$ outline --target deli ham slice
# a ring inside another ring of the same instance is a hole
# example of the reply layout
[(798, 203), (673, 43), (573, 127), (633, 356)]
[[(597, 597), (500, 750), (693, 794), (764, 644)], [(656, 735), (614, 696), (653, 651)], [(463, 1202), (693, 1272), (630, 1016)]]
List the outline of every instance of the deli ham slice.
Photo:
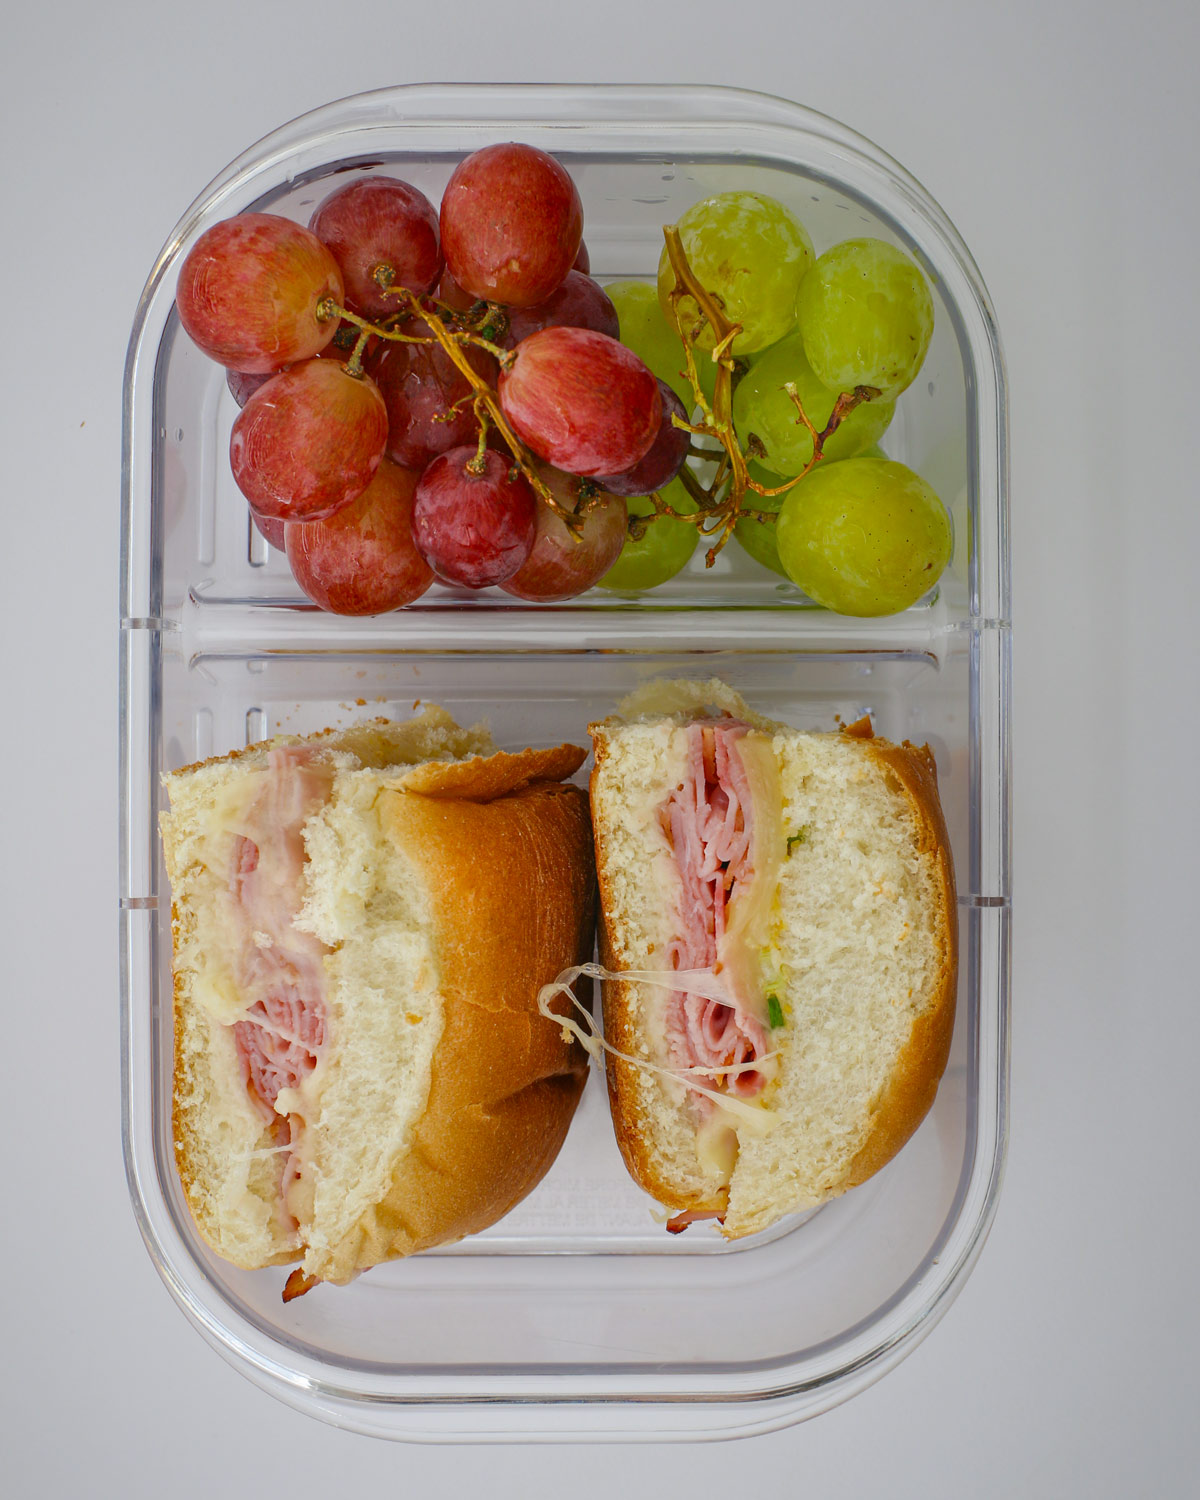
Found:
[(328, 1026), (324, 985), (324, 944), (292, 925), (303, 904), (305, 853), (302, 833), (305, 823), (329, 800), (333, 772), (301, 747), (272, 748), (254, 796), (245, 807), (240, 823), (244, 831), (235, 835), (228, 881), (237, 926), (235, 980), (247, 1005), (232, 1028), (250, 1096), (266, 1122), (278, 1122), (288, 1153), (280, 1176), (284, 1199), (300, 1174), (297, 1147), (301, 1122), (278, 1104), (284, 1090), (298, 1090), (317, 1066)]
[[(665, 1022), (670, 1062), (674, 1068), (724, 1068), (751, 1063), (770, 1050), (766, 1030), (755, 1015), (752, 997), (738, 992), (738, 980), (718, 962), (728, 907), (739, 884), (746, 887), (753, 878), (753, 800), (748, 776), (737, 745), (751, 726), (733, 719), (688, 724), (686, 777), (660, 810), (659, 822), (670, 843), (678, 876), (675, 934), (668, 947), (668, 961), (675, 970), (709, 970), (718, 978), (725, 974), (730, 985), (724, 1001), (678, 990), (669, 994)], [(751, 1068), (717, 1076), (712, 1085), (744, 1099), (762, 1091), (765, 1074)], [(692, 1094), (701, 1113), (713, 1109), (709, 1098)]]

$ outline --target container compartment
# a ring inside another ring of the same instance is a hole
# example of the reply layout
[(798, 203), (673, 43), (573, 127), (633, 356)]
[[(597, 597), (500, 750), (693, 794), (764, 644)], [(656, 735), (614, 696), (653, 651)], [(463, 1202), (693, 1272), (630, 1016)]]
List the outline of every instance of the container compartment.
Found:
[[(790, 104), (723, 90), (460, 87), (394, 89), (329, 106), (269, 137), (209, 187), (164, 249), (139, 309), (127, 370), (122, 622), (122, 1004), (126, 1158), (135, 1210), (149, 1250), (176, 1299), (205, 1337), (251, 1379), (300, 1408), (363, 1431), (408, 1438), (714, 1437), (763, 1430), (818, 1412), (884, 1373), (936, 1320), (977, 1256), (996, 1201), (1005, 1135), (1007, 1047), (1007, 577), (1003, 382), (991, 312), (969, 257), (941, 212), (894, 163), (841, 127)], [(346, 1289), (323, 1289), (285, 1308), (279, 1297), (285, 1271), (241, 1272), (210, 1255), (194, 1232), (175, 1176), (170, 1131), (170, 908), (156, 827), (163, 771), (279, 733), (302, 733), (438, 702), (464, 723), (486, 718), (503, 748), (575, 740), (640, 681), (657, 676), (723, 677), (759, 711), (802, 728), (831, 729), (869, 712), (878, 734), (932, 745), (959, 879), (962, 958), (953, 1053), (932, 1113), (900, 1155), (871, 1181), (818, 1211), (731, 1245), (704, 1223), (668, 1237), (619, 1160), (598, 1070), (594, 1069), (564, 1150), (541, 1187), (498, 1226), (460, 1245), (375, 1269)], [(938, 330), (926, 365), (883, 442), (931, 482), (953, 512), (956, 554), (937, 591), (902, 616), (860, 622), (826, 614), (731, 545), (710, 571), (698, 555), (674, 582), (637, 601), (596, 591), (556, 608), (438, 588), (413, 608), (371, 620), (342, 620), (313, 610), (251, 526), (224, 457), (234, 407), (222, 373), (182, 335), (171, 306), (177, 262), (207, 224), (250, 206), (306, 218), (333, 184), (382, 167), (438, 196), (455, 160), (477, 145), (518, 137), (558, 152), (580, 184), (594, 275), (653, 275), (663, 225), (707, 192), (745, 185), (788, 201), (822, 248), (853, 233), (881, 234), (919, 257), (935, 285)]]

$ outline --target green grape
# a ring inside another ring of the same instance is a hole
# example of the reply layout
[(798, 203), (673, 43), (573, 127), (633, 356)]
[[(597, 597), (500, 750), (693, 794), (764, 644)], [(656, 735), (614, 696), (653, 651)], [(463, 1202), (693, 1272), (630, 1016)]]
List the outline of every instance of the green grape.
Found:
[(606, 285), (604, 289), (615, 307), (619, 321), (621, 342), (639, 356), (654, 374), (673, 389), (690, 414), (695, 404), (694, 394), (684, 373), (686, 365), (683, 344), (663, 313), (654, 285), (626, 279)]
[(824, 253), (800, 285), (795, 314), (809, 362), (822, 383), (843, 391), (859, 385), (873, 386), (892, 399), (909, 386), (918, 373), (929, 346), (934, 324), (933, 302), (923, 274), (910, 258), (883, 241), (868, 238), (844, 241)]
[[(797, 290), (814, 260), (812, 241), (799, 220), (781, 204), (761, 194), (739, 191), (718, 194), (694, 205), (681, 216), (677, 226), (687, 259), (701, 285), (720, 299), (727, 318), (743, 327), (731, 346), (733, 354), (746, 354), (768, 347), (794, 327)], [(665, 310), (676, 281), (665, 248), (658, 269), (658, 294)], [(695, 300), (685, 296), (678, 307), (685, 330), (701, 320)], [(699, 348), (712, 349), (715, 343), (714, 331), (706, 323), (694, 340)]]
[[(742, 515), (735, 524), (734, 538), (747, 553), (766, 568), (782, 576), (788, 576), (780, 561), (776, 539), (776, 524), (774, 520), (766, 522)], [(762, 496), (753, 491), (747, 491), (743, 504), (751, 509), (778, 513), (786, 495)], [(752, 459), (747, 466), (751, 478), (768, 488), (774, 488), (786, 482), (783, 478), (769, 472)]]
[[(738, 438), (744, 449), (752, 432), (766, 449), (765, 463), (775, 472), (793, 476), (802, 472), (813, 456), (812, 435), (801, 422), (795, 406), (784, 387), (789, 382), (794, 384), (805, 412), (819, 432), (826, 425), (839, 393), (823, 385), (812, 371), (798, 333), (780, 340), (753, 363), (734, 391), (733, 416)], [(895, 402), (878, 398), (859, 404), (839, 425), (823, 447), (827, 460), (851, 458), (879, 439), (892, 420)]]
[[(784, 577), (788, 576), (779, 558), (775, 520), (763, 521), (743, 515), (735, 524), (734, 538), (749, 555), (762, 565)], [(778, 513), (786, 497), (785, 493), (762, 496), (753, 491), (747, 491), (743, 504), (748, 509)], [(754, 460), (750, 460), (747, 466), (750, 477), (770, 490), (786, 483), (786, 478), (769, 472)], [(878, 444), (873, 444), (857, 456), (886, 459), (887, 455)], [(825, 458), (822, 463), (838, 462), (832, 458)]]
[(951, 530), (946, 510), (933, 490), (907, 467), (887, 459), (855, 458), (818, 467), (787, 493), (775, 528), (779, 555), (788, 576), (818, 604), (846, 615), (874, 616), (895, 613), (912, 605), (938, 581), (951, 554)]
[[(672, 578), (686, 566), (695, 550), (699, 534), (696, 525), (670, 517), (655, 514), (650, 497), (635, 497), (627, 501), (630, 515), (652, 516), (642, 538), (628, 538), (615, 564), (599, 581), (598, 587), (621, 592), (642, 592), (656, 587)], [(677, 478), (660, 491), (661, 499), (680, 514), (694, 514), (697, 506)]]

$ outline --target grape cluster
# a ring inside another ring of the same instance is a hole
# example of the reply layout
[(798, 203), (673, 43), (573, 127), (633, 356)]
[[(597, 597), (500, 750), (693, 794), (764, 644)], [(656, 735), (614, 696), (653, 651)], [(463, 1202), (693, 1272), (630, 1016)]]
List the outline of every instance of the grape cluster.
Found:
[[(495, 585), (520, 600), (565, 600), (595, 585), (625, 593), (654, 588), (687, 565), (701, 535), (713, 540), (710, 559), (729, 537), (833, 610), (877, 614), (907, 607), (937, 580), (950, 554), (946, 512), (926, 484), (874, 448), (925, 355), (932, 329), (932, 303), (919, 269), (882, 241), (847, 241), (817, 258), (806, 230), (786, 207), (757, 193), (734, 192), (701, 201), (668, 229), (656, 287), (634, 281), (602, 286), (590, 277), (579, 194), (558, 161), (528, 144), (486, 146), (458, 164), (436, 209), (419, 189), (392, 177), (368, 176), (336, 190), (317, 207), (307, 228), (274, 214), (244, 213), (211, 227), (181, 266), (176, 299), (182, 326), (203, 351), (223, 365), (239, 410), (230, 438), (230, 467), (260, 532), (286, 555), (300, 589), (322, 610), (375, 615), (416, 601), (436, 579), (472, 590)], [(693, 457), (698, 442), (712, 452), (704, 467)]]
[[(706, 515), (704, 530), (723, 544), (730, 534), (760, 564), (796, 583), (817, 603), (844, 614), (883, 615), (906, 609), (931, 589), (949, 561), (952, 539), (947, 511), (930, 487), (903, 465), (888, 461), (878, 445), (894, 415), (896, 400), (920, 372), (933, 333), (933, 303), (923, 275), (912, 259), (877, 238), (845, 240), (814, 259), (811, 237), (785, 206), (754, 192), (733, 190), (694, 204), (671, 229), (658, 268), (657, 295), (639, 282), (619, 282), (606, 288), (619, 313), (623, 337), (663, 379), (684, 364), (699, 404), (692, 428), (720, 445), (716, 480), (694, 498)], [(654, 554), (647, 552), (636, 574), (642, 587), (662, 581), (689, 560), (667, 553), (665, 529)], [(676, 265), (686, 268), (688, 285), (680, 285)], [(660, 513), (649, 530), (667, 524)]]

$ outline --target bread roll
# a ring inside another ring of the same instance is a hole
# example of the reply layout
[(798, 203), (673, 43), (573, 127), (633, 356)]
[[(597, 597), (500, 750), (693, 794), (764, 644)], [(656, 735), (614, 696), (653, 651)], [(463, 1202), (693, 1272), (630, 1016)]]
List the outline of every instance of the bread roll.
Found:
[(165, 777), (172, 808), (160, 821), (173, 898), (175, 1051), (174, 1136), (181, 1183), (201, 1235), (216, 1253), (247, 1269), (302, 1261), (290, 1284), (292, 1295), (319, 1280), (343, 1284), (368, 1266), (461, 1238), (494, 1223), (537, 1184), (559, 1149), (583, 1085), (586, 1059), (535, 1006), (539, 986), (592, 949), (594, 876), (586, 796), (565, 781), (585, 758), (579, 746), (502, 754), (482, 729), (462, 730), (441, 710), (431, 708), (406, 725), (382, 722), (302, 739), (284, 737)]
[[(930, 751), (872, 738), (867, 724), (832, 733), (807, 733), (764, 720), (722, 682), (656, 684), (623, 706), (623, 714), (590, 726), (595, 749), (591, 794), (600, 895), (602, 964), (615, 975), (603, 985), (609, 1092), (618, 1144), (634, 1180), (677, 1215), (675, 1229), (698, 1217), (717, 1217), (727, 1238), (745, 1236), (846, 1191), (882, 1167), (906, 1142), (931, 1106), (950, 1048), (956, 992), (956, 901), (950, 852)], [(706, 868), (711, 890), (726, 882), (710, 937), (681, 943), (681, 931), (703, 906), (684, 894), (685, 871)], [(693, 836), (715, 810), (711, 841)], [(734, 851), (728, 864), (720, 858), (722, 837)], [(687, 813), (687, 797), (703, 803), (699, 814)], [(707, 758), (696, 774), (697, 744)]]

